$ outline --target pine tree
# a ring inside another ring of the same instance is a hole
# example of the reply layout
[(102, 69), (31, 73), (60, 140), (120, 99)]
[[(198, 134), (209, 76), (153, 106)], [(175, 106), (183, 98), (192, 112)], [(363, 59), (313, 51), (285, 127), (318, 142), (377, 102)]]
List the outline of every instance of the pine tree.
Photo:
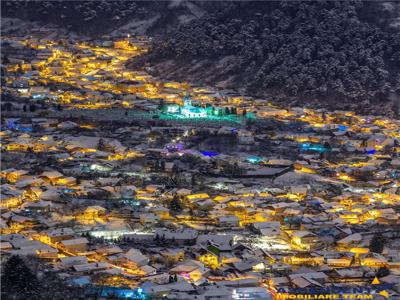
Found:
[(29, 107), (29, 111), (31, 112), (35, 112), (36, 110), (36, 105), (35, 104), (31, 104)]
[(375, 234), (377, 235), (374, 235), (370, 242), (369, 249), (371, 252), (378, 253), (382, 253), (385, 243), (385, 238), (381, 235)]
[(180, 212), (182, 209), (182, 204), (180, 200), (179, 200), (177, 196), (176, 196), (170, 201), (169, 206), (169, 208), (174, 211)]
[(384, 277), (390, 275), (390, 270), (386, 267), (380, 267), (376, 273), (376, 276), (379, 278)]
[(19, 256), (13, 255), (6, 261), (3, 267), (3, 272), (1, 280), (2, 284), (2, 293), (3, 299), (40, 299), (39, 293), (40, 291), (40, 285), (38, 280), (35, 274), (28, 268), (23, 260)]

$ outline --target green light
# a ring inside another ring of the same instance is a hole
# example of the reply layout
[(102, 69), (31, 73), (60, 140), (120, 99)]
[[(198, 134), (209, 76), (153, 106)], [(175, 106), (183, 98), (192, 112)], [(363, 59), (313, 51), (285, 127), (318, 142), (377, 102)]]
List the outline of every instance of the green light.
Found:
[(249, 119), (256, 119), (255, 115), (252, 113), (246, 113), (245, 117)]
[(209, 121), (228, 122), (239, 123), (241, 122), (243, 118), (239, 116), (235, 115), (217, 116), (209, 115), (202, 117), (187, 117), (183, 115), (179, 114), (160, 114), (159, 117), (160, 119), (169, 120), (182, 120), (203, 121)]

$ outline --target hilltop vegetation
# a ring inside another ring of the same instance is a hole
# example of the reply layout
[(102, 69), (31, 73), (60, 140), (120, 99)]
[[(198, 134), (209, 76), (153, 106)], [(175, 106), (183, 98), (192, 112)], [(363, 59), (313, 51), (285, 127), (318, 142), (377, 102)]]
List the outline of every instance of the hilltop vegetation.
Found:
[[(386, 109), (390, 110), (400, 90), (400, 35), (398, 30), (390, 25), (388, 21), (395, 8), (385, 7), (379, 3), (365, 2), (233, 2), (221, 9), (180, 27), (174, 32), (155, 42), (154, 51), (140, 62), (157, 62), (156, 68), (162, 69), (162, 73), (181, 79), (201, 80), (207, 83), (222, 82), (226, 87), (243, 88), (252, 94), (273, 95), (279, 98), (295, 98), (305, 102), (316, 101), (342, 106), (346, 103), (358, 105), (364, 101), (368, 101), (389, 104)], [(174, 63), (168, 64), (172, 58)]]
[(163, 34), (179, 26), (201, 16), (209, 10), (222, 5), (212, 2), (172, 1), (115, 1), (111, 0), (91, 1), (33, 1), (7, 0), (1, 2), (2, 12), (2, 17), (17, 18), (32, 22), (34, 21), (39, 22), (44, 25), (51, 24), (64, 28), (76, 33), (94, 37), (100, 37), (103, 35), (114, 34), (118, 32), (126, 32), (132, 35), (137, 34)]

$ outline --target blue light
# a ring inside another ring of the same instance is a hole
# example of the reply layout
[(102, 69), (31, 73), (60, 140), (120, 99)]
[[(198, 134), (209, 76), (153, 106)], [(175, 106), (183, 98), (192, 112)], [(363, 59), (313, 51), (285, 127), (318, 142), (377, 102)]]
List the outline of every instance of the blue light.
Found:
[(251, 156), (247, 158), (247, 161), (254, 164), (259, 163), (262, 161), (262, 158), (261, 158), (257, 156)]
[(133, 295), (133, 292), (130, 291), (128, 292), (123, 293), (123, 296), (127, 298), (129, 298), (133, 297), (134, 293)]
[(19, 121), (13, 120), (8, 120), (6, 123), (6, 127), (11, 130), (19, 130), (20, 126), (17, 122)]
[(217, 152), (205, 151), (201, 151), (201, 153), (205, 156), (209, 157), (213, 157), (219, 155)]
[(376, 153), (376, 150), (374, 149), (370, 149), (372, 150), (368, 150), (367, 153), (367, 154), (372, 155)]
[(32, 97), (34, 100), (43, 100), (45, 97), (45, 95), (43, 94), (33, 94)]
[(302, 151), (314, 151), (319, 153), (323, 153), (327, 151), (328, 151), (328, 149), (322, 145), (320, 144), (306, 143), (302, 143), (300, 147)]
[(30, 127), (20, 127), (19, 130), (23, 132), (31, 132), (34, 130)]
[(28, 125), (29, 124), (23, 125), (22, 126), (19, 122), (19, 120), (13, 119), (11, 120), (7, 120), (6, 123), (6, 128), (10, 130), (13, 130), (25, 132), (31, 132), (33, 131), (32, 126)]
[(347, 131), (348, 127), (344, 125), (339, 125), (338, 127), (339, 131)]
[(138, 294), (142, 294), (143, 293), (143, 289), (142, 288), (138, 288), (137, 290)]
[(170, 152), (181, 151), (184, 149), (184, 145), (180, 143), (170, 143), (172, 144), (168, 144), (164, 147)]

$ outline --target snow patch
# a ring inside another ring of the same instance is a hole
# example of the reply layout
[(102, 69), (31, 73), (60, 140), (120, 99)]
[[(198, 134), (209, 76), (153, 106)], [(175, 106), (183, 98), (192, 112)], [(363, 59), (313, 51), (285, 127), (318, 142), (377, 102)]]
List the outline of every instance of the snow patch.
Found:
[(142, 35), (146, 34), (148, 29), (159, 19), (160, 15), (158, 13), (157, 15), (151, 18), (144, 20), (139, 20), (135, 19), (129, 22), (115, 30), (111, 32), (111, 35), (117, 35), (122, 32), (129, 32), (133, 34), (137, 34)]

